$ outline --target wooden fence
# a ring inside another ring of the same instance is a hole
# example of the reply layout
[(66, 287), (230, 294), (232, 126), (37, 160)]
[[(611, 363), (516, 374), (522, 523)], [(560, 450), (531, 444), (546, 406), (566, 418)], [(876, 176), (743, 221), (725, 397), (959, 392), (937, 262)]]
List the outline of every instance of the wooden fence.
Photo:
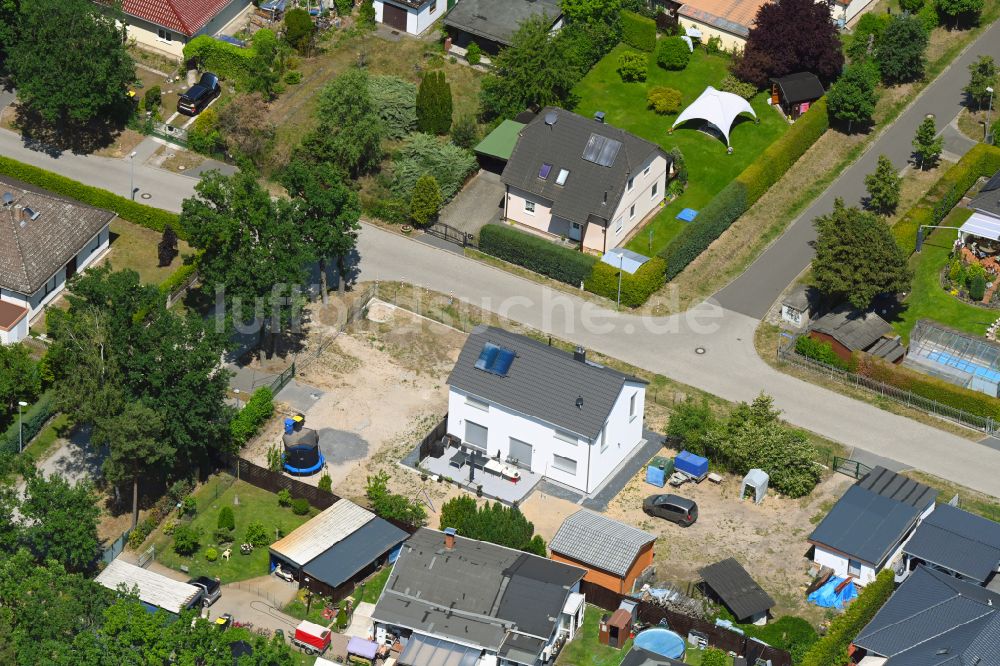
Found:
[(243, 458), (232, 458), (227, 461), (233, 475), (239, 479), (257, 487), (275, 493), (283, 489), (288, 491), (293, 498), (305, 498), (311, 506), (321, 510), (328, 508), (341, 498), (335, 494), (322, 490), (279, 472), (275, 472), (255, 464)]
[(443, 438), (447, 432), (447, 425), (448, 417), (447, 413), (442, 420), (428, 433), (420, 443), (419, 448), (419, 460), (423, 460), (429, 456), (431, 452), (431, 448), (433, 444)]
[(634, 597), (619, 594), (589, 582), (581, 581), (581, 593), (585, 594), (587, 602), (609, 611), (617, 610), (623, 600), (627, 598), (637, 602), (636, 615), (638, 621), (650, 625), (658, 625), (664, 622), (673, 631), (686, 638), (691, 631), (697, 631), (707, 636), (709, 645), (747, 658), (750, 664), (755, 663), (758, 658), (771, 661), (772, 666), (791, 666), (791, 655), (786, 651), (768, 646), (734, 631), (716, 625), (710, 622), (680, 614), (653, 603), (642, 601)]

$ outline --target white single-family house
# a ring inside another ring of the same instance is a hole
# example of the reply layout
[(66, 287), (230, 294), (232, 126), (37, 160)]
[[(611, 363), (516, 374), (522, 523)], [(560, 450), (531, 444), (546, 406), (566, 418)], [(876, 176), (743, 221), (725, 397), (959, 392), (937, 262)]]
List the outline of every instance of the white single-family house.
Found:
[(413, 35), (419, 35), (424, 32), (451, 7), (455, 4), (454, 0), (374, 0), (375, 20), (397, 30)]

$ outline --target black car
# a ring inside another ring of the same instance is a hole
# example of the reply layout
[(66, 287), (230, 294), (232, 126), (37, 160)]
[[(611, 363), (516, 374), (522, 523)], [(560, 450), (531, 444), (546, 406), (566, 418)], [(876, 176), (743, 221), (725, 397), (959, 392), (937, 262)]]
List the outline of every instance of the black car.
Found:
[(221, 86), (218, 78), (214, 73), (206, 72), (201, 75), (199, 82), (180, 96), (177, 109), (181, 113), (194, 116), (201, 112), (209, 103), (221, 94)]
[(647, 497), (643, 503), (643, 511), (649, 515), (665, 519), (686, 527), (696, 522), (698, 515), (698, 507), (694, 501), (671, 494), (661, 494)]
[(201, 590), (201, 601), (204, 606), (209, 606), (221, 597), (221, 586), (219, 580), (203, 576), (200, 577), (188, 580), (188, 583), (197, 587)]

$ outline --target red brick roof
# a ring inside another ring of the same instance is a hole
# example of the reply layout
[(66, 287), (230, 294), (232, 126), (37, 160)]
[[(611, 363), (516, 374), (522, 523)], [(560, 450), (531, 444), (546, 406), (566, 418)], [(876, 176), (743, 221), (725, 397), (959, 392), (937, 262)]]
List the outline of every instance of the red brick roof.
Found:
[(124, 13), (181, 33), (187, 36), (192, 36), (196, 33), (229, 4), (232, 0), (123, 0), (122, 7)]
[(10, 331), (21, 319), (27, 315), (28, 311), (26, 308), (17, 304), (7, 301), (0, 300), (0, 331)]

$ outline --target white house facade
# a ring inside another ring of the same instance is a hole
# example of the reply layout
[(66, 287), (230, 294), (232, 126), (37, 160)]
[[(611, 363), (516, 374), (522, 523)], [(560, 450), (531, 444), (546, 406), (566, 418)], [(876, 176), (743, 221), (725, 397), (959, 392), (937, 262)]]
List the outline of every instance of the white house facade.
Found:
[(397, 30), (413, 35), (419, 35), (426, 31), (438, 18), (442, 17), (449, 7), (449, 0), (375, 0), (373, 4), (375, 11), (375, 20)]
[(251, 5), (251, 0), (123, 0), (122, 5), (128, 37), (142, 47), (178, 59), (183, 58), (183, 47), (196, 36), (217, 34)]

